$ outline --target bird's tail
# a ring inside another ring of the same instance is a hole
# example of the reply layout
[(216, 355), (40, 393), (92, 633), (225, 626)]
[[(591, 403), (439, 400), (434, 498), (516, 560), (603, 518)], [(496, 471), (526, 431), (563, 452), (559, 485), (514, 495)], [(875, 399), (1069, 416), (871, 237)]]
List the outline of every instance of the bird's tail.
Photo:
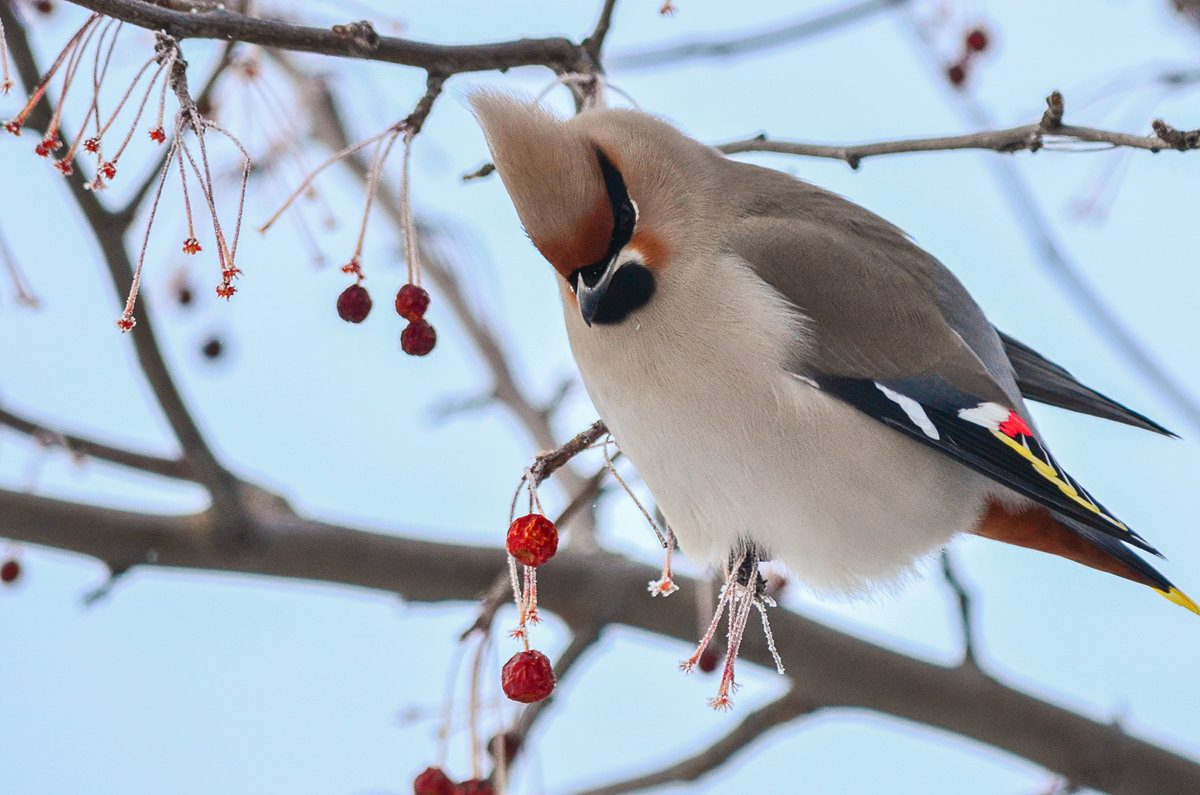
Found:
[(977, 535), (1067, 558), (1087, 566), (1149, 586), (1171, 601), (1200, 616), (1200, 607), (1159, 572), (1119, 540), (1082, 523), (1040, 507), (1015, 511), (993, 500), (976, 531)]

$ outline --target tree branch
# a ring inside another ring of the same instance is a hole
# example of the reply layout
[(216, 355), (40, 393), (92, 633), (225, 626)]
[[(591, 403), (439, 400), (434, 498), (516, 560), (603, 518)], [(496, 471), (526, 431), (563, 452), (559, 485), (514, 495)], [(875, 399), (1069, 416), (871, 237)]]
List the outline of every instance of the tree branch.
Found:
[(693, 782), (719, 768), (738, 754), (749, 749), (750, 745), (772, 729), (813, 713), (818, 707), (790, 691), (782, 697), (750, 713), (731, 731), (697, 754), (657, 771), (600, 787), (580, 791), (575, 795), (620, 795), (624, 793), (640, 791), (676, 782)]
[[(1118, 726), (1097, 722), (986, 677), (968, 666), (946, 667), (911, 658), (783, 610), (773, 616), (776, 643), (788, 666), (796, 698), (811, 703), (867, 709), (942, 729), (1017, 755), (1086, 786), (1108, 792), (1173, 795), (1200, 790), (1200, 764), (1124, 733)], [(433, 543), (299, 518), (282, 510), (253, 511), (254, 526), (242, 530), (261, 542), (242, 550), (212, 543), (212, 512), (183, 516), (155, 516), (77, 504), (0, 489), (0, 524), (9, 538), (98, 557), (116, 568), (137, 564), (247, 573), (330, 582), (394, 592), (412, 601), (470, 600), (487, 591), (505, 564), (503, 549)], [(659, 575), (657, 569), (605, 551), (568, 549), (539, 570), (539, 602), (576, 630), (596, 626), (598, 605), (606, 610), (600, 618), (691, 644), (695, 612), (689, 599), (647, 601), (645, 583)], [(742, 646), (742, 659), (772, 668), (773, 664), (763, 637), (747, 635)], [(682, 589), (699, 587), (695, 579), (675, 577)]]
[[(845, 146), (769, 140), (765, 135), (717, 146), (725, 154), (749, 152), (770, 152), (842, 160), (855, 169), (865, 158), (902, 153), (982, 150), (1010, 153), (1026, 150), (1036, 152), (1050, 143), (1059, 144), (1089, 143), (1146, 150), (1155, 153), (1166, 150), (1187, 151), (1200, 147), (1200, 131), (1181, 132), (1160, 121), (1156, 122), (1154, 135), (1142, 136), (1088, 127), (1061, 124), (1061, 105), (1055, 123), (1055, 115), (1048, 111), (1040, 122), (1011, 128), (951, 136), (897, 140)], [(1050, 96), (1061, 101), (1061, 95), (1055, 92)]]
[(194, 13), (169, 9), (143, 0), (71, 0), (77, 5), (149, 30), (163, 30), (178, 40), (191, 39), (235, 40), (285, 50), (392, 63), (420, 68), (444, 76), (468, 72), (504, 70), (522, 66), (545, 66), (559, 72), (588, 71), (589, 55), (580, 46), (563, 37), (518, 40), (476, 45), (447, 46), (378, 35), (367, 25), (357, 23), (325, 29), (250, 16), (219, 9), (205, 10)]
[(772, 27), (762, 32), (734, 36), (722, 39), (695, 41), (662, 48), (655, 48), (616, 55), (607, 59), (605, 66), (611, 69), (629, 69), (650, 68), (667, 65), (674, 66), (684, 61), (717, 58), (727, 58), (788, 45), (805, 38), (823, 34), (852, 23), (866, 19), (878, 13), (902, 6), (910, 0), (862, 0), (836, 10), (790, 23)]
[[(239, 510), (236, 478), (223, 467), (208, 446), (177, 388), (158, 346), (144, 295), (139, 298), (143, 306), (137, 325), (130, 333), (139, 365), (166, 419), (182, 448), (183, 459), (193, 472), (193, 479), (209, 488), (215, 505), (225, 508), (233, 523)], [(133, 265), (125, 248), (124, 230), (119, 218), (101, 204), (94, 191), (87, 189), (81, 165), (77, 160), (72, 174), (65, 178), (73, 200), (80, 209), (100, 248), (114, 285), (117, 301), (123, 305), (132, 283)], [(0, 18), (6, 28), (9, 50), (27, 92), (32, 91), (41, 73), (36, 63), (24, 28), (20, 25), (8, 3), (1, 3)], [(48, 99), (43, 95), (30, 119), (31, 125), (45, 127), (52, 112)]]
[(61, 433), (0, 407), (0, 425), (5, 425), (19, 432), (33, 437), (41, 443), (61, 445), (65, 450), (152, 474), (175, 479), (195, 481), (195, 472), (183, 461), (134, 452), (71, 434)]

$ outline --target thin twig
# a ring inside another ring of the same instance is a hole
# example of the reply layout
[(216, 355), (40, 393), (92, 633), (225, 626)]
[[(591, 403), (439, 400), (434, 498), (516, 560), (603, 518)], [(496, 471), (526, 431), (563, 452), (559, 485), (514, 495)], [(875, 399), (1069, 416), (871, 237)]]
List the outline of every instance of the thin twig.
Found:
[(660, 770), (604, 786), (580, 791), (577, 795), (616, 795), (644, 790), (676, 782), (693, 782), (724, 765), (734, 756), (749, 749), (752, 744), (772, 729), (818, 711), (819, 707), (792, 691), (750, 713), (733, 729), (717, 741), (696, 754)]
[[(1178, 148), (1159, 134), (1139, 135), (1087, 127), (1051, 123), (1054, 117), (1049, 109), (1040, 122), (1004, 129), (983, 131), (961, 135), (883, 141), (856, 145), (834, 145), (772, 140), (763, 135), (744, 140), (718, 145), (718, 149), (727, 154), (751, 152), (768, 152), (842, 160), (855, 169), (865, 158), (903, 153), (978, 150), (1012, 153), (1023, 151), (1035, 152), (1043, 148), (1063, 149), (1075, 144), (1105, 144), (1112, 148), (1122, 147), (1146, 150), (1154, 153)], [(1200, 135), (1182, 132), (1182, 136), (1192, 135), (1200, 140)], [(1052, 98), (1062, 96), (1055, 92)]]
[(948, 550), (943, 550), (941, 557), (941, 566), (944, 579), (956, 596), (963, 641), (963, 664), (975, 668), (979, 667), (976, 651), (975, 636), (971, 595), (956, 573)]
[(0, 424), (39, 440), (50, 439), (59, 444), (69, 453), (83, 455), (160, 476), (182, 480), (196, 481), (196, 474), (184, 461), (139, 453), (82, 437), (53, 430), (0, 407)]
[(676, 66), (687, 60), (727, 58), (790, 45), (800, 40), (827, 33), (844, 26), (868, 19), (879, 13), (904, 5), (910, 0), (863, 0), (829, 12), (804, 18), (792, 23), (777, 23), (760, 32), (737, 35), (721, 39), (708, 39), (614, 55), (605, 60), (606, 69), (626, 70), (664, 66)]

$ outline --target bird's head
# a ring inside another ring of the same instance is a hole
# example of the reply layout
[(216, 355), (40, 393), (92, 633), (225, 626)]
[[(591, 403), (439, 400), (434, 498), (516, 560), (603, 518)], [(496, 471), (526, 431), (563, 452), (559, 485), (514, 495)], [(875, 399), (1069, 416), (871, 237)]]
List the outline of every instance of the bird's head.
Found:
[(690, 233), (703, 215), (687, 198), (701, 195), (702, 175), (691, 181), (684, 177), (686, 159), (713, 155), (666, 123), (640, 112), (624, 110), (589, 110), (567, 121), (534, 103), (503, 94), (481, 92), (471, 96), (471, 104), (485, 134), (497, 170), (531, 241), (571, 288), (586, 324), (617, 324), (652, 301), (659, 275), (686, 253)]

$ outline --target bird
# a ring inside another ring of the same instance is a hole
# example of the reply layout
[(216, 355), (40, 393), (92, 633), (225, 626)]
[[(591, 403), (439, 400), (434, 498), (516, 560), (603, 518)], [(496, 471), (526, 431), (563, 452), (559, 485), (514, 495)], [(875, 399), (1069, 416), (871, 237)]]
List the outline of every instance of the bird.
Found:
[(1091, 495), (1052, 457), (1025, 401), (1029, 399), (1172, 436), (1163, 426), (1084, 385), (1062, 367), (995, 328), (951, 271), (897, 227), (847, 199), (783, 172), (731, 159), (649, 112), (596, 106), (566, 119), (524, 97), (483, 88), (468, 97), (498, 174), (530, 241), (555, 270), (569, 344), (592, 403), (654, 498), (684, 554), (698, 564), (716, 565), (753, 556), (781, 561), (813, 593), (850, 598), (901, 585), (955, 538), (968, 533), (1051, 554), (1145, 585), (1198, 615), (1200, 608), (1139, 554), (1162, 555)]

